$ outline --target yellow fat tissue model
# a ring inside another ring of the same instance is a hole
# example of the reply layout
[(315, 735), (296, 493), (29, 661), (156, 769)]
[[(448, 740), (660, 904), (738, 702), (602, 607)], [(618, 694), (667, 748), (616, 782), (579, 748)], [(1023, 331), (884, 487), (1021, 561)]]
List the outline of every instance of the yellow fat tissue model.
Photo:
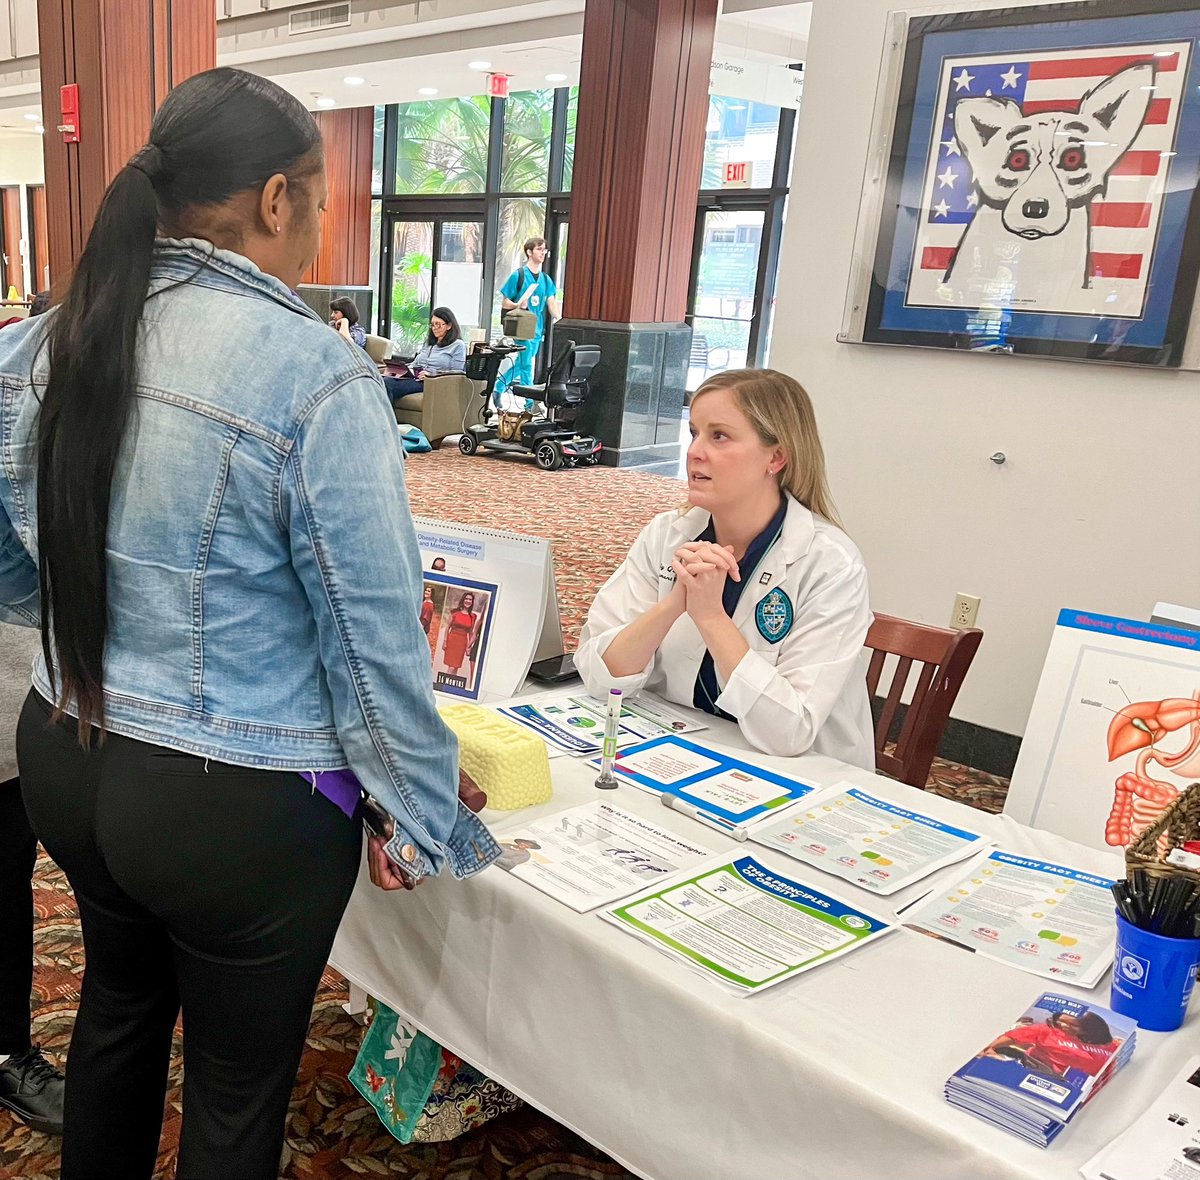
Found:
[(551, 798), (552, 792), (548, 754), (542, 739), (490, 710), (472, 703), (440, 706), (439, 711), (444, 721), (459, 739), (459, 764), (488, 796), (488, 807), (504, 810), (513, 810), (546, 802)]

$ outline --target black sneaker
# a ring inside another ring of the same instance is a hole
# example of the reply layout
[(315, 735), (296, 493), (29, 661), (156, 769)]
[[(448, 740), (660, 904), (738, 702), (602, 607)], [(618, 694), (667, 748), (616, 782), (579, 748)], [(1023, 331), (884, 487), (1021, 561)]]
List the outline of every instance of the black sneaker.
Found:
[(0, 1106), (8, 1109), (34, 1130), (50, 1134), (61, 1135), (63, 1128), (64, 1076), (60, 1070), (44, 1058), (40, 1046), (34, 1046), (24, 1054), (11, 1056), (0, 1065)]

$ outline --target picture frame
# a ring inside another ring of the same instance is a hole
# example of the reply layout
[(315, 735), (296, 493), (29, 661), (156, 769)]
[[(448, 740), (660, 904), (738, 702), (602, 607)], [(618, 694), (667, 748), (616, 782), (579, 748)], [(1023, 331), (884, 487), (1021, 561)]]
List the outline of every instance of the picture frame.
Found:
[(1200, 270), (1200, 0), (1084, 0), (1080, 3), (969, 11), (894, 12), (877, 99), (876, 117), (842, 340), (1179, 368), (1200, 368), (1200, 349), (1190, 335)]

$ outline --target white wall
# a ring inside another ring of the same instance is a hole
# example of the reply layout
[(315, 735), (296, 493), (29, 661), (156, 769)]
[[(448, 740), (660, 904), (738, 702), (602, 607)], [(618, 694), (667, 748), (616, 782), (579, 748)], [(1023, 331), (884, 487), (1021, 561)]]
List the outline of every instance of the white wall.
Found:
[[(897, 0), (815, 0), (786, 232), (783, 245), (771, 364), (798, 377), (814, 397), (838, 505), (869, 566), (875, 610), (945, 625), (956, 590), (981, 595), (984, 641), (954, 711), (957, 718), (1021, 734), (1058, 609), (1065, 606), (1146, 618), (1157, 599), (1200, 605), (1200, 374), (838, 343), (888, 8)], [(959, 9), (996, 7), (994, 0), (960, 0)], [(1002, 468), (987, 459), (997, 449), (1009, 456)]]

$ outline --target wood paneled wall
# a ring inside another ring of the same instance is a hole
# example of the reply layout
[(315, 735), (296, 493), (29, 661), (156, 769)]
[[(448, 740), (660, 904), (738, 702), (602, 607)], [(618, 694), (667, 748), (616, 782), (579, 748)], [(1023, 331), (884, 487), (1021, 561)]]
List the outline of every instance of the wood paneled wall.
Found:
[(37, 185), (28, 187), (32, 238), (32, 278), (33, 294), (50, 287), (49, 268), (47, 210), (45, 185)]
[[(109, 181), (147, 139), (154, 110), (174, 84), (215, 65), (216, 21), (212, 0), (38, 0), (38, 17), (42, 106), (47, 130), (44, 145), (50, 271), (58, 285), (68, 278), (81, 251)], [(55, 129), (60, 122), (59, 86), (70, 83), (79, 84), (81, 143), (67, 144)]]
[(681, 322), (686, 312), (692, 248), (708, 106), (708, 87), (718, 0), (588, 0), (585, 15), (566, 289), (566, 316), (619, 324)]
[(323, 220), (321, 249), (317, 259), (304, 277), (303, 282), (330, 285), (364, 285), (369, 282), (371, 218), (372, 162), (374, 125), (374, 108), (365, 107), (316, 112), (315, 116), (323, 134), (329, 198)]
[(20, 187), (15, 185), (0, 188), (0, 216), (3, 226), (2, 238), (5, 262), (2, 278), (3, 286), (0, 290), (0, 298), (8, 298), (9, 287), (15, 287), (18, 299), (24, 299), (26, 295), (20, 246), (23, 237), (21, 220), (20, 197)]

